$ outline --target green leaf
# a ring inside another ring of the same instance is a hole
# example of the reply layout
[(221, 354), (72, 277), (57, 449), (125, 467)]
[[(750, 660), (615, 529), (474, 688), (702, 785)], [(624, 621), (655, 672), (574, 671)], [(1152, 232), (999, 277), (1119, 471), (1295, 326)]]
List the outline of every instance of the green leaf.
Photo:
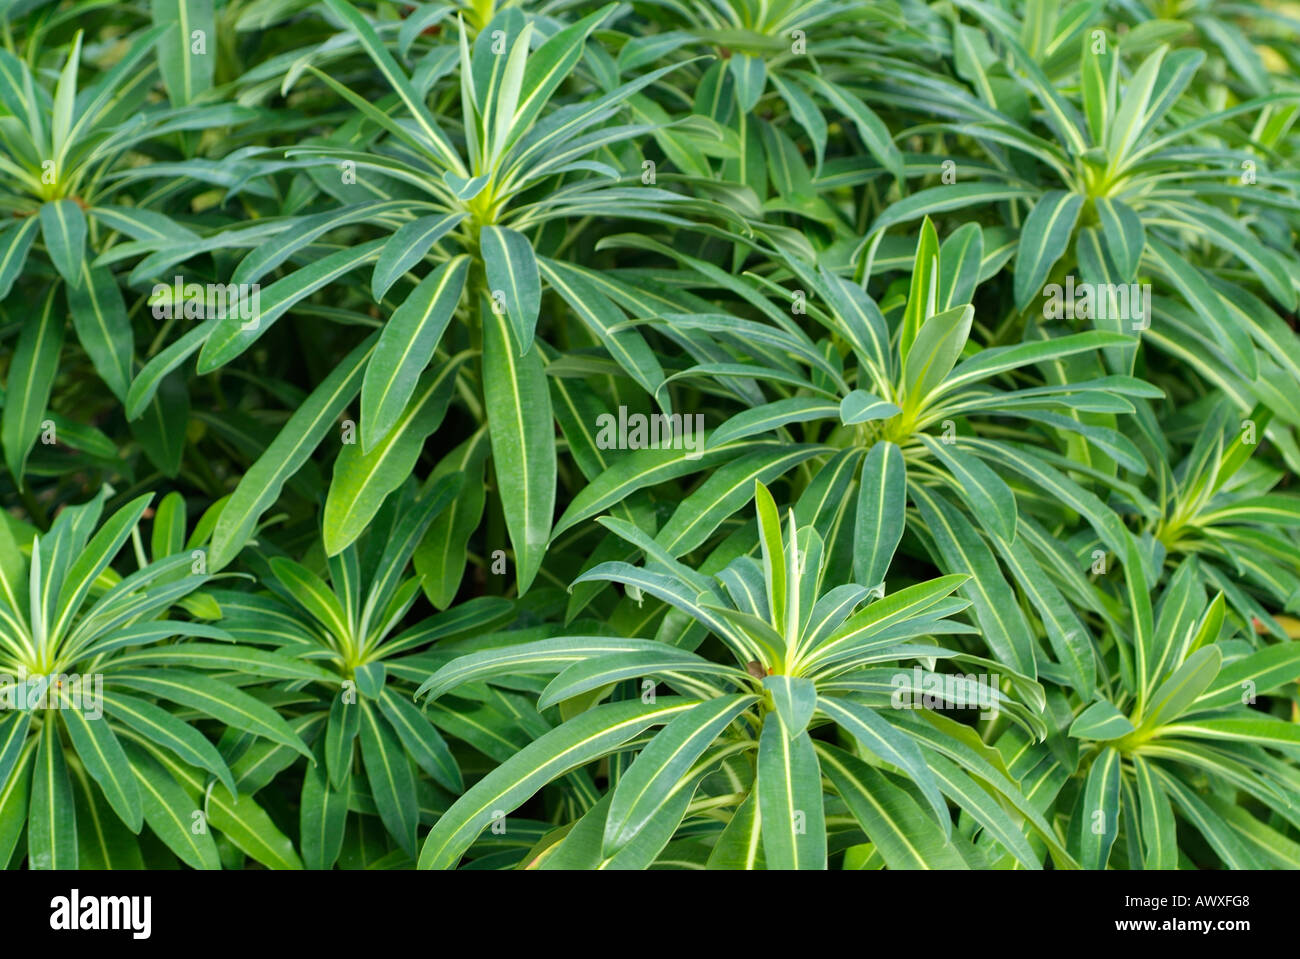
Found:
[(386, 323), (367, 366), (361, 392), (361, 445), (363, 451), (369, 451), (386, 436), (407, 408), (421, 375), (429, 363), (461, 299), (469, 266), (469, 258), (461, 256), (441, 265), (422, 280)]
[(966, 868), (965, 864), (937, 825), (905, 791), (891, 782), (881, 773), (850, 753), (819, 742), (817, 748), (825, 774), (891, 869)]
[(310, 751), (277, 713), (262, 702), (226, 683), (195, 673), (179, 669), (154, 670), (139, 669), (115, 671), (111, 676), (112, 681), (197, 710), (231, 725), (293, 749), (310, 759)]
[(7, 466), (17, 481), (21, 482), (27, 459), (39, 434), (58, 368), (58, 363), (64, 339), (64, 317), (56, 308), (57, 286), (51, 286), (39, 309), (29, 314), (23, 321), (10, 367), (0, 431)]
[(944, 498), (915, 485), (910, 493), (935, 541), (946, 568), (971, 575), (963, 588), (963, 594), (971, 600), (985, 640), (998, 658), (1029, 678), (1037, 676), (1033, 641), (1028, 626), (1011, 590), (992, 555), (968, 520)]
[(1171, 804), (1155, 777), (1151, 767), (1141, 756), (1134, 755), (1130, 757), (1133, 767), (1139, 803), (1144, 866), (1149, 869), (1174, 869), (1178, 867), (1178, 851), (1176, 843), (1176, 826)]
[(316, 762), (307, 766), (304, 775), (299, 814), (301, 851), (305, 868), (316, 870), (332, 868), (338, 857), (343, 845), (348, 808), (348, 793), (332, 787), (328, 777), (323, 743), (318, 743), (314, 751)]
[(855, 581), (869, 587), (883, 582), (903, 533), (905, 522), (906, 492), (906, 468), (900, 448), (890, 441), (883, 440), (872, 446), (863, 465), (855, 521), (853, 548)]
[(1051, 269), (1066, 250), (1084, 198), (1078, 194), (1056, 190), (1044, 193), (1027, 216), (1022, 227), (1014, 268), (1014, 297), (1017, 310), (1024, 310), (1041, 291)]
[(41, 219), (36, 216), (29, 216), (20, 223), (0, 232), (0, 301), (4, 300), (8, 295), (16, 278), (21, 275)]
[(870, 708), (848, 700), (819, 696), (816, 705), (822, 713), (836, 722), (854, 737), (862, 747), (885, 762), (891, 763), (906, 773), (919, 788), (934, 812), (937, 820), (945, 835), (951, 835), (951, 821), (948, 808), (915, 742), (905, 733), (889, 723)]
[(767, 869), (825, 869), (827, 865), (827, 842), (820, 767), (811, 739), (806, 731), (793, 735), (782, 723), (777, 713), (767, 713), (760, 736), (757, 764), (757, 792), (762, 823), (762, 840)]
[[(396, 281), (422, 260), (432, 247), (464, 219), (466, 214), (454, 213), (422, 217), (405, 224), (390, 236), (375, 264), (371, 282), (372, 295), (376, 302), (380, 301)], [(450, 264), (441, 264), (439, 271)]]
[(43, 203), (38, 211), (43, 240), (53, 265), (70, 287), (76, 287), (84, 283), (85, 273), (84, 267), (87, 231), (86, 219), (81, 207), (73, 200), (63, 199)]
[(540, 308), (541, 290), (538, 263), (531, 244), (523, 234), (505, 227), (487, 226), (480, 232), (480, 247), (494, 313), (504, 310), (513, 331), (518, 356), (523, 357), (531, 348)]
[(460, 362), (452, 361), (425, 375), (416, 389), (405, 411), (376, 444), (363, 450), (356, 444), (345, 445), (336, 462), (323, 514), (323, 540), (327, 556), (337, 555), (363, 533), (390, 494), (403, 484), (414, 468), (428, 436), (436, 431), (445, 416), (456, 383)]
[(222, 511), (213, 532), (208, 558), (208, 569), (215, 571), (228, 564), (246, 544), (262, 514), (276, 501), (284, 484), (307, 460), (360, 388), (365, 366), (375, 344), (372, 336), (348, 354), (295, 411), (277, 436), (243, 477)]
[[(102, 695), (105, 712), (154, 743), (170, 750), (185, 762), (212, 772), (224, 784), (233, 791), (234, 779), (224, 759), (214, 746), (197, 730), (168, 711), (150, 702), (113, 690), (105, 690)], [(148, 797), (144, 796), (145, 811), (148, 822)], [(130, 743), (124, 743), (123, 748), (130, 752)]]
[(292, 844), (262, 807), (250, 796), (242, 794), (233, 797), (224, 786), (217, 784), (210, 793), (208, 807), (210, 824), (246, 854), (271, 869), (282, 870), (298, 870), (303, 868), (303, 864)]
[(1170, 722), (1186, 711), (1214, 682), (1219, 673), (1222, 662), (1222, 653), (1217, 646), (1208, 646), (1195, 651), (1173, 674), (1152, 693), (1150, 709), (1141, 725), (1143, 729), (1153, 729)]
[(33, 776), (27, 829), (28, 837), (28, 868), (33, 869), (76, 869), (78, 864), (76, 815), (73, 794), (58, 730), (57, 712), (47, 714), (47, 720), (41, 731)]
[(349, 246), (323, 257), (258, 291), (256, 314), (250, 318), (243, 317), (243, 310), (227, 311), (224, 318), (218, 318), (200, 353), (196, 368), (199, 374), (209, 373), (227, 364), (245, 352), (281, 317), (300, 301), (359, 267), (374, 260), (385, 240), (377, 239), (355, 246)]
[(125, 400), (129, 384), (134, 344), (132, 330), (120, 289), (111, 271), (104, 267), (92, 267), (83, 261), (79, 266), (81, 271), (78, 284), (69, 284), (67, 288), (68, 305), (74, 329), (83, 348), (89, 356), (97, 372), (118, 399)]
[[(860, 423), (891, 418), (902, 412), (899, 407), (863, 390), (855, 389), (846, 395), (841, 402), (838, 410), (841, 421), (844, 425), (854, 425)], [(716, 431), (710, 442), (719, 442)], [(817, 403), (813, 399), (802, 402)]]
[(1081, 805), (1076, 813), (1082, 817), (1080, 865), (1090, 870), (1104, 869), (1118, 832), (1120, 809), (1120, 753), (1108, 747), (1098, 755), (1089, 772)]
[(379, 698), (380, 708), (388, 722), (397, 734), (409, 756), (440, 785), (456, 794), (465, 791), (461, 772), (448, 746), (436, 729), (420, 711), (403, 696), (397, 695), (386, 687)]
[(768, 692), (786, 730), (792, 736), (797, 736), (805, 730), (816, 709), (817, 703), (817, 693), (815, 684), (809, 679), (780, 674), (766, 676), (763, 680), (763, 686)]
[(983, 527), (1009, 543), (1015, 539), (1017, 520), (1017, 507), (1014, 495), (1007, 483), (981, 460), (965, 453), (951, 445), (924, 434), (919, 438), (933, 456), (948, 469), (954, 481), (953, 485), (973, 516), (977, 517)]
[(671, 720), (637, 756), (618, 780), (605, 822), (601, 851), (604, 858), (611, 857), (632, 842), (670, 798), (695, 763), (737, 717), (758, 700), (754, 696), (733, 695), (705, 702)]
[(1136, 727), (1114, 705), (1106, 701), (1099, 701), (1086, 708), (1074, 721), (1069, 728), (1069, 735), (1075, 738), (1097, 740), (1110, 740), (1119, 738), (1133, 732)]
[(931, 394), (939, 388), (952, 370), (967, 341), (974, 315), (973, 307), (965, 305), (930, 316), (922, 325), (906, 356), (903, 382), (904, 408), (913, 411), (921, 408)]
[(419, 815), (419, 807), (409, 760), (392, 728), (381, 718), (369, 702), (362, 699), (360, 732), (361, 752), (371, 792), (385, 826), (401, 847), (413, 856), (416, 852), (416, 837)]
[[(157, 42), (158, 65), (172, 105), (177, 107), (189, 104), (212, 86), (217, 54), (215, 47), (217, 39), (212, 0), (151, 0), (153, 22), (157, 25), (166, 25), (170, 28)], [(200, 39), (205, 46), (196, 52), (195, 45)], [(210, 43), (215, 49), (207, 49)]]
[(554, 509), (557, 468), (553, 418), (542, 358), (539, 348), (523, 353), (507, 319), (486, 308), (480, 311), (484, 324), (484, 386), (495, 475), (515, 559), (519, 594), (525, 593), (536, 576), (547, 549)]
[(140, 797), (126, 759), (118, 740), (102, 716), (95, 719), (88, 718), (80, 707), (64, 709), (63, 716), (72, 744), (85, 768), (100, 786), (109, 803), (122, 821), (134, 832), (139, 832), (143, 821)]
[(673, 697), (648, 705), (635, 701), (611, 703), (586, 711), (530, 743), (479, 780), (438, 820), (426, 838), (419, 859), (419, 868), (454, 868), (470, 844), (501, 815), (519, 806), (548, 782), (617, 748), (650, 726), (664, 722), (695, 706), (696, 702)]
[(195, 813), (203, 812), (199, 806), (158, 762), (142, 748), (133, 742), (127, 742), (123, 744), (139, 791), (144, 820), (155, 835), (186, 864), (196, 869), (220, 870), (221, 864), (213, 834), (207, 829), (195, 829)]
[(1093, 200), (1099, 219), (1098, 235), (1117, 271), (1121, 282), (1131, 282), (1136, 276), (1145, 244), (1145, 233), (1141, 220), (1129, 205), (1120, 200), (1109, 197), (1098, 197)]

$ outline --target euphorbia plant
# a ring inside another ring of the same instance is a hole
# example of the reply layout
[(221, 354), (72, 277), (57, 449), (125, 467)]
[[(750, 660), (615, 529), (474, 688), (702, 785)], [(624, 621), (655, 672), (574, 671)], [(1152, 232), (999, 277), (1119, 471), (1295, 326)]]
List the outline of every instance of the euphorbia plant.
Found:
[[(1009, 781), (978, 759), (952, 723), (930, 726), (897, 721), (871, 697), (904, 684), (882, 677), (881, 664), (918, 660), (963, 659), (961, 653), (915, 640), (969, 629), (948, 619), (969, 604), (950, 595), (965, 577), (949, 576), (911, 586), (864, 606), (874, 591), (854, 582), (823, 590), (826, 561), (821, 534), (788, 518), (784, 537), (778, 508), (765, 486), (755, 487), (762, 562), (743, 555), (712, 579), (676, 562), (635, 526), (609, 518), (605, 524), (646, 554), (647, 567), (604, 563), (578, 579), (610, 579), (667, 601), (705, 626), (732, 662), (662, 643), (614, 637), (564, 637), (509, 645), (459, 657), (436, 672), (416, 693), (436, 696), (466, 684), (508, 675), (555, 674), (538, 699), (539, 708), (576, 701), (597, 702), (624, 680), (655, 675), (679, 696), (614, 702), (589, 708), (540, 738), (472, 786), (436, 823), (421, 851), (421, 867), (453, 867), (480, 832), (560, 773), (629, 747), (637, 750), (604, 799), (566, 832), (534, 850), (532, 865), (639, 869), (652, 865), (686, 819), (714, 823), (706, 864), (727, 868), (825, 868), (829, 840), (845, 830), (827, 815), (843, 807), (891, 865), (915, 865), (915, 841), (958, 868), (979, 863), (962, 855), (954, 837), (946, 796), (970, 813), (1029, 866), (1037, 866), (1015, 820), (974, 783), (977, 778), (1015, 806), (1017, 793)], [(995, 678), (985, 695), (1035, 735), (1041, 729), (1032, 713), (1004, 694)], [(1041, 819), (1022, 803), (1020, 811), (1051, 839)], [(885, 770), (894, 770), (912, 785), (900, 788)]]

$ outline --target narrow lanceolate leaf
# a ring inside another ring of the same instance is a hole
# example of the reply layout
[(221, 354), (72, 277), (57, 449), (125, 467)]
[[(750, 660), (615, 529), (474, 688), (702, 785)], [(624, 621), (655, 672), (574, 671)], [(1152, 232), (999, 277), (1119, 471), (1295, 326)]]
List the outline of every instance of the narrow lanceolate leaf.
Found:
[(468, 257), (461, 256), (441, 265), (422, 280), (386, 323), (367, 368), (361, 391), (361, 446), (366, 452), (383, 438), (402, 415), (421, 375), (427, 366), (461, 299), (469, 265)]
[(939, 827), (905, 791), (885, 777), (882, 773), (848, 752), (819, 742), (817, 746), (822, 769), (859, 824), (892, 869), (966, 868), (961, 858)]
[(291, 748), (310, 759), (311, 753), (288, 725), (272, 708), (229, 684), (190, 671), (169, 668), (126, 670), (112, 673), (111, 679), (114, 684), (120, 684), (200, 711), (230, 725)]
[(6, 298), (16, 278), (21, 274), (41, 222), (38, 216), (29, 216), (19, 223), (0, 233), (0, 302)]
[(362, 756), (371, 793), (387, 830), (407, 852), (414, 856), (419, 815), (414, 779), (407, 756), (398, 738), (373, 705), (363, 700), (360, 704), (361, 712), (360, 738)]
[(83, 267), (85, 259), (87, 228), (85, 216), (80, 206), (71, 199), (46, 202), (40, 207), (39, 216), (43, 240), (51, 260), (58, 272), (71, 287), (79, 286), (84, 280)]
[(925, 405), (926, 398), (941, 387), (959, 357), (968, 339), (974, 315), (973, 306), (964, 305), (930, 316), (922, 325), (909, 349), (904, 366), (905, 408), (915, 411)]
[(1133, 766), (1139, 805), (1144, 867), (1151, 869), (1175, 869), (1178, 865), (1178, 852), (1176, 842), (1176, 825), (1171, 804), (1148, 762), (1137, 754), (1130, 757)]
[(853, 543), (855, 581), (870, 588), (883, 581), (903, 532), (905, 520), (906, 494), (906, 469), (901, 451), (897, 445), (886, 440), (876, 443), (870, 450), (863, 465), (856, 513)]
[(515, 559), (519, 594), (526, 592), (538, 572), (548, 544), (554, 510), (557, 469), (554, 429), (549, 393), (540, 348), (521, 354), (519, 343), (506, 317), (485, 306), (480, 312), (484, 326), (484, 386), (495, 475)]
[(677, 715), (696, 706), (696, 702), (673, 697), (648, 705), (637, 700), (612, 703), (591, 709), (531, 742), (478, 781), (440, 818), (426, 838), (418, 861), (419, 868), (449, 869), (455, 866), (471, 843), (501, 815), (515, 809), (548, 782), (581, 765), (601, 757), (653, 725), (665, 723)]
[(1127, 605), (1132, 617), (1131, 636), (1133, 650), (1134, 678), (1137, 693), (1136, 718), (1140, 720), (1145, 712), (1148, 691), (1153, 679), (1149, 674), (1155, 659), (1155, 634), (1149, 586), (1136, 540), (1130, 535), (1127, 539), (1124, 561), (1124, 570)]
[(505, 227), (489, 226), (480, 231), (480, 246), (494, 311), (504, 310), (514, 333), (518, 355), (523, 356), (531, 347), (540, 307), (541, 290), (538, 263), (531, 244), (523, 234)]
[(4, 789), (18, 765), (19, 759), (23, 754), (33, 713), (27, 710), (12, 709), (0, 721), (0, 790)]
[(945, 566), (955, 573), (968, 573), (971, 577), (963, 587), (963, 594), (971, 600), (985, 640), (999, 659), (1012, 665), (1023, 675), (1033, 678), (1037, 675), (1033, 640), (1023, 614), (993, 555), (968, 520), (945, 499), (918, 486), (913, 488), (912, 495), (934, 539)]
[(143, 822), (139, 793), (125, 756), (117, 738), (102, 715), (95, 719), (89, 718), (81, 708), (67, 708), (62, 714), (73, 746), (85, 768), (99, 785), (108, 801), (121, 820), (134, 832), (138, 832)]
[(1068, 735), (1082, 739), (1105, 740), (1117, 739), (1134, 731), (1135, 726), (1112, 703), (1103, 700), (1095, 703), (1083, 710), (1070, 726)]
[(389, 238), (376, 262), (371, 283), (373, 297), (377, 301), (381, 300), (394, 283), (421, 260), (439, 240), (458, 225), (466, 214), (457, 213), (422, 217), (402, 226)]
[(331, 10), (347, 24), (357, 36), (363, 48), (376, 64), (387, 83), (393, 88), (412, 115), (422, 137), (449, 169), (460, 174), (466, 174), (463, 164), (445, 134), (438, 125), (422, 99), (365, 18), (346, 0), (326, 0)]
[(438, 609), (445, 609), (451, 604), (460, 585), (467, 562), (467, 544), (481, 517), (486, 497), (483, 479), (483, 468), (489, 449), (489, 439), (486, 427), (481, 427), (476, 433), (442, 459), (430, 475), (430, 482), (437, 481), (445, 476), (461, 474), (464, 479), (456, 499), (432, 523), (414, 553), (414, 565), (422, 580), (422, 586), (431, 603)]
[[(124, 725), (130, 727), (152, 742), (175, 753), (180, 759), (194, 766), (205, 769), (217, 776), (220, 781), (233, 791), (235, 787), (234, 779), (223, 757), (202, 733), (189, 724), (177, 718), (170, 712), (150, 702), (113, 690), (104, 690), (103, 701), (105, 712)], [(146, 820), (148, 811), (146, 802)]]
[(343, 845), (347, 813), (347, 792), (332, 787), (327, 774), (323, 743), (318, 743), (315, 749), (316, 763), (305, 768), (300, 804), (300, 845), (304, 866), (308, 869), (331, 869), (337, 859)]
[(406, 409), (381, 440), (364, 452), (358, 444), (345, 445), (337, 460), (325, 507), (323, 521), (323, 541), (327, 555), (335, 556), (359, 537), (393, 490), (401, 486), (412, 472), (427, 437), (437, 429), (446, 414), (461, 362), (452, 361), (427, 374), (417, 388)]
[(652, 654), (664, 650), (664, 644), (650, 640), (631, 638), (593, 636), (589, 637), (558, 637), (464, 653), (440, 668), (417, 688), (414, 697), (418, 700), (426, 695), (432, 700), (465, 683), (476, 682), (500, 675), (521, 675), (556, 674), (573, 664), (624, 653), (644, 652)]
[(279, 829), (263, 808), (250, 796), (244, 794), (232, 795), (219, 783), (212, 789), (208, 806), (211, 825), (222, 833), (244, 853), (271, 869), (282, 870), (298, 870), (304, 867), (289, 838)]
[(273, 323), (301, 300), (377, 257), (385, 239), (377, 239), (355, 246), (350, 246), (330, 254), (259, 290), (257, 299), (249, 305), (256, 306), (251, 317), (244, 317), (244, 309), (228, 311), (224, 318), (219, 318), (201, 351), (197, 363), (197, 371), (201, 374), (212, 372), (239, 356), (267, 331)]
[(59, 733), (58, 712), (48, 712), (46, 722), (41, 731), (33, 777), (27, 827), (28, 835), (28, 868), (33, 869), (76, 869), (78, 862), (74, 798)]
[(203, 811), (161, 764), (137, 743), (127, 741), (123, 745), (140, 794), (144, 820), (152, 832), (176, 855), (191, 868), (216, 870), (221, 868), (221, 862), (212, 832), (206, 829), (196, 831), (194, 813)]
[(1231, 319), (1229, 313), (1223, 309), (1221, 299), (1198, 269), (1177, 251), (1153, 237), (1147, 237), (1145, 252), (1153, 265), (1159, 269), (1206, 326), (1207, 330), (1245, 378), (1253, 379), (1259, 374), (1256, 353), (1247, 328)]
[(820, 766), (810, 737), (806, 730), (792, 737), (776, 712), (767, 714), (760, 737), (757, 765), (757, 791), (761, 818), (764, 855), (769, 869), (825, 869), (827, 853), (825, 818)]
[(1196, 709), (1208, 709), (1249, 702), (1252, 696), (1271, 692), (1283, 684), (1300, 678), (1300, 643), (1281, 643), (1264, 648), (1224, 666), (1214, 680), (1195, 702)]
[(354, 697), (350, 702), (341, 689), (332, 696), (324, 739), (326, 760), (331, 784), (335, 789), (347, 792), (346, 787), (350, 778), (355, 741), (360, 727), (360, 710)]
[(1120, 753), (1108, 747), (1094, 761), (1087, 778), (1082, 804), (1077, 813), (1082, 816), (1080, 865), (1086, 870), (1104, 869), (1117, 834), (1120, 809)]
[(155, 25), (167, 25), (169, 29), (157, 42), (158, 64), (172, 105), (177, 107), (189, 104), (211, 87), (217, 56), (215, 49), (209, 50), (208, 45), (217, 43), (212, 0), (150, 0)]
[(763, 868), (765, 864), (762, 842), (762, 826), (758, 808), (758, 800), (756, 792), (750, 792), (736, 810), (716, 841), (705, 868), (716, 869), (751, 870)]
[(1021, 232), (1014, 270), (1014, 296), (1017, 309), (1025, 309), (1040, 292), (1052, 267), (1066, 250), (1084, 198), (1078, 194), (1064, 191), (1049, 191), (1041, 197), (1025, 220)]
[(133, 333), (121, 292), (111, 271), (104, 267), (92, 267), (83, 261), (79, 284), (69, 284), (67, 291), (68, 305), (74, 328), (80, 342), (100, 376), (118, 398), (124, 400), (127, 396), (133, 353)]
[(1216, 646), (1208, 646), (1197, 650), (1164, 682), (1157, 686), (1151, 696), (1149, 713), (1143, 723), (1144, 728), (1154, 728), (1173, 721), (1180, 715), (1188, 710), (1214, 681), (1219, 674), (1222, 663), (1222, 651)]
[(674, 718), (641, 752), (618, 780), (605, 822), (602, 856), (608, 858), (631, 842), (666, 802), (700, 756), (742, 712), (756, 701), (756, 696), (725, 696), (704, 703)]
[(464, 786), (462, 775), (455, 759), (445, 741), (425, 716), (404, 696), (385, 688), (379, 702), (382, 713), (397, 734), (409, 756), (442, 786), (456, 793), (463, 792)]
[(983, 527), (1009, 542), (1015, 539), (1017, 512), (1015, 497), (1007, 483), (981, 460), (928, 435), (922, 435), (921, 439), (931, 454), (947, 468), (955, 481), (954, 488)]
[(208, 568), (214, 571), (228, 564), (246, 544), (262, 514), (275, 502), (285, 482), (299, 469), (330, 430), (337, 418), (360, 389), (365, 365), (373, 349), (374, 337), (370, 337), (356, 348), (327, 376), (291, 417), (263, 454), (244, 476), (223, 509), (214, 529), (208, 557)]
[(14, 477), (21, 480), (27, 458), (41, 430), (41, 426), (56, 374), (64, 337), (64, 316), (56, 307), (56, 288), (52, 286), (39, 308), (29, 313), (23, 320), (6, 385), (6, 396), (0, 430), (6, 464)]
[(849, 700), (819, 696), (817, 702), (818, 709), (845, 729), (869, 752), (904, 771), (918, 786), (934, 811), (936, 819), (946, 836), (951, 834), (951, 821), (947, 806), (915, 742), (906, 734), (881, 717), (872, 709)]
[(663, 650), (627, 652), (590, 659), (569, 665), (543, 690), (537, 701), (538, 709), (544, 709), (624, 680), (664, 674), (677, 675), (699, 673), (727, 678), (733, 681), (744, 678), (744, 674), (732, 668), (721, 666), (695, 654), (663, 644)]
[(1108, 197), (1096, 197), (1094, 201), (1099, 220), (1099, 237), (1118, 273), (1121, 281), (1131, 282), (1136, 275), (1145, 243), (1145, 232), (1140, 219), (1130, 206), (1121, 200)]

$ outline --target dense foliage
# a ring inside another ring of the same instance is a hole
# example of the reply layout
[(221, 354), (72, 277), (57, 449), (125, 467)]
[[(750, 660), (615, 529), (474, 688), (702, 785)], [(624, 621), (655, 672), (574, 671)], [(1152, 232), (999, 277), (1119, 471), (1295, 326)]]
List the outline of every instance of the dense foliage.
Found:
[(993, 0), (431, 0), (0, 0), (0, 507), (0, 861), (12, 868), (1300, 868), (1300, 254), (1300, 8), (1288, 3)]

